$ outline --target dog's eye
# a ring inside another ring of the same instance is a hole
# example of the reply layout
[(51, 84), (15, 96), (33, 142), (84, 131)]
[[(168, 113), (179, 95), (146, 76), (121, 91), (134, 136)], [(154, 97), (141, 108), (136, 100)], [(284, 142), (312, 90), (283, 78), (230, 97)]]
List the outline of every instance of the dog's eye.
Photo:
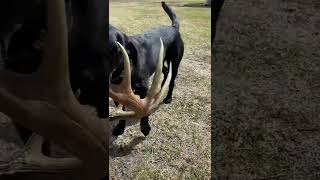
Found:
[(121, 54), (120, 49), (116, 43), (113, 43), (110, 48), (110, 51), (109, 51), (111, 55), (116, 56), (122, 55)]
[(117, 34), (117, 41), (121, 44), (123, 45), (123, 40), (121, 35), (119, 34)]

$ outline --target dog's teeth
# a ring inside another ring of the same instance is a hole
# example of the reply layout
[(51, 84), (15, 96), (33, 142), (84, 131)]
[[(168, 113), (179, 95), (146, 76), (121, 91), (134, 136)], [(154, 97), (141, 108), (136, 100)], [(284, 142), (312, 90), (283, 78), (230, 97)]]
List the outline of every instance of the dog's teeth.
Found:
[(168, 64), (166, 60), (164, 63), (164, 67), (168, 68)]
[(81, 93), (81, 89), (80, 88), (76, 90), (78, 91), (75, 92), (75, 97), (78, 99), (80, 97)]

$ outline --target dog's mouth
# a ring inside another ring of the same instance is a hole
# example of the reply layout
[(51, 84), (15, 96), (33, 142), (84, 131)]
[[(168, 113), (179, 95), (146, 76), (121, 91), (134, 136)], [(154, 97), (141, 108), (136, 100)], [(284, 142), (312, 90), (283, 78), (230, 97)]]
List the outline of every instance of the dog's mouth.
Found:
[(119, 75), (119, 72), (118, 72), (121, 67), (121, 65), (123, 61), (123, 59), (120, 48), (116, 43), (109, 43), (109, 73), (108, 71), (109, 82), (112, 81), (112, 80), (114, 77)]
[(123, 79), (123, 69), (116, 69), (111, 75), (109, 81), (109, 85), (110, 83), (113, 84), (118, 84), (116, 85), (120, 84)]
[[(99, 118), (107, 118), (108, 116), (107, 112), (106, 114), (106, 109), (103, 104), (107, 101), (100, 98), (101, 96), (95, 96), (88, 94), (88, 92), (84, 91), (79, 88), (75, 93), (75, 96), (82, 105), (88, 105), (96, 108), (98, 115)], [(96, 97), (100, 97), (98, 98)]]

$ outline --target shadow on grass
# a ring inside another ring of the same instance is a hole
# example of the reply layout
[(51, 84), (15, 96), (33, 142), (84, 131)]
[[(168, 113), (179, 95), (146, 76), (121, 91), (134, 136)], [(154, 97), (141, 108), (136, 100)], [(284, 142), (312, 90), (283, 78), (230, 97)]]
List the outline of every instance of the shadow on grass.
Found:
[(187, 3), (189, 4), (185, 4), (180, 7), (189, 7), (204, 8), (211, 8), (211, 6), (205, 6), (204, 3)]
[[(205, 6), (204, 3), (200, 2), (202, 3), (189, 3), (185, 4), (180, 2), (167, 2), (166, 4), (170, 6), (171, 7), (187, 7), (202, 8), (211, 8), (211, 6)], [(151, 2), (148, 4), (152, 4), (159, 5), (160, 8), (161, 6), (162, 5), (158, 2)]]
[(114, 157), (122, 157), (131, 154), (131, 153), (135, 146), (139, 144), (147, 138), (145, 137), (141, 136), (139, 137), (135, 137), (129, 144), (122, 146), (117, 145), (113, 145), (109, 150), (109, 156)]

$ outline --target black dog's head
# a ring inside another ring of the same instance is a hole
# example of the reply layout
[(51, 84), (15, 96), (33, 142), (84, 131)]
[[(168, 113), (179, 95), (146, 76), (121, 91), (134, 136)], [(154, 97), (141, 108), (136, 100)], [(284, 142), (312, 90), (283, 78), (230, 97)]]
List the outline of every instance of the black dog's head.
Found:
[[(124, 61), (120, 48), (117, 43), (118, 42), (122, 45), (123, 45), (131, 61), (137, 58), (137, 51), (133, 43), (131, 43), (130, 38), (119, 30), (113, 26), (109, 24), (109, 34), (108, 47), (110, 66), (109, 78), (112, 83), (116, 84), (120, 83), (121, 79), (120, 75), (123, 70), (124, 66)], [(132, 71), (134, 71), (134, 66), (132, 66)]]
[(121, 67), (123, 63), (123, 57), (121, 53), (120, 48), (117, 43), (118, 42), (125, 47), (127, 42), (127, 36), (123, 33), (113, 26), (109, 24), (109, 30), (108, 49), (110, 65), (110, 75), (115, 71)]
[(83, 50), (82, 52), (77, 49), (76, 48), (74, 53), (70, 53), (70, 76), (72, 88), (75, 93), (78, 89), (81, 92), (78, 99), (81, 104), (91, 105), (95, 107), (100, 118), (108, 118), (108, 103), (107, 105), (108, 100), (107, 96), (108, 86), (108, 82), (106, 60), (104, 55), (97, 54), (92, 52), (87, 52)]

